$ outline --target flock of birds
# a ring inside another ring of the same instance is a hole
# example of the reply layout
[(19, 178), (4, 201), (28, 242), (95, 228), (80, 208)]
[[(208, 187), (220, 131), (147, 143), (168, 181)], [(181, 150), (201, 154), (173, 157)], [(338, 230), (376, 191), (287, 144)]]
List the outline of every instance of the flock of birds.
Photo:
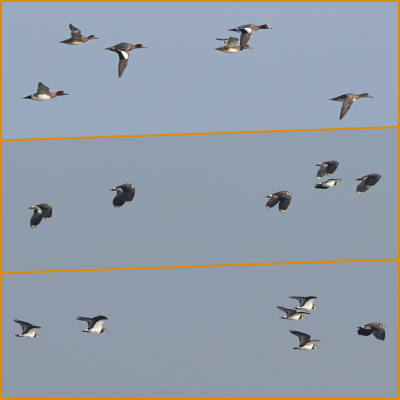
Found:
[[(266, 204), (266, 210), (270, 209), (279, 203), (279, 210), (282, 214), (286, 211), (290, 204), (292, 198), (290, 191), (280, 191), (267, 196), (270, 200)], [(382, 175), (376, 174), (370, 174), (369, 174), (355, 180), (360, 181), (356, 189), (357, 194), (361, 194), (367, 191), (371, 187), (375, 185), (380, 179)], [(315, 165), (320, 167), (317, 173), (317, 179), (320, 179), (326, 175), (331, 176), (335, 172), (338, 167), (339, 163), (338, 161), (328, 161), (321, 163)], [(340, 177), (336, 179), (330, 179), (322, 183), (314, 185), (316, 189), (326, 189), (340, 184), (342, 180)]]
[[(233, 37), (226, 39), (215, 39), (223, 41), (224, 45), (215, 49), (227, 53), (236, 53), (248, 49), (252, 49), (248, 44), (253, 33), (262, 29), (272, 29), (267, 23), (259, 26), (254, 24), (246, 24), (229, 30), (240, 34), (240, 45), (238, 45), (239, 38)], [(134, 45), (126, 42), (122, 42), (104, 49), (117, 53), (119, 58), (118, 71), (118, 78), (122, 76), (128, 64), (130, 56), (130, 51), (135, 49), (146, 48), (143, 44), (138, 44)], [(371, 94), (365, 93), (362, 94), (348, 93), (329, 99), (333, 101), (343, 102), (340, 114), (340, 119), (342, 119), (350, 109), (352, 104), (357, 100), (361, 98), (372, 98)], [(23, 98), (39, 101), (45, 101), (60, 96), (68, 95), (64, 91), (50, 92), (49, 88), (39, 81), (37, 92)], [(58, 42), (70, 45), (80, 45), (94, 39), (99, 39), (95, 35), (91, 35), (84, 37), (79, 29), (69, 24), (71, 38)]]
[[(312, 303), (318, 298), (314, 296), (301, 297), (299, 296), (289, 296), (289, 298), (297, 299), (300, 303), (300, 305), (294, 309), (288, 309), (281, 306), (277, 306), (278, 309), (286, 313), (286, 316), (280, 318), (290, 320), (297, 320), (305, 318), (305, 314), (310, 314), (310, 311), (319, 307)], [(88, 328), (80, 332), (96, 334), (108, 332), (108, 330), (103, 327), (103, 323), (109, 319), (102, 315), (97, 315), (96, 317), (90, 318), (78, 316), (76, 320), (87, 322)], [(380, 323), (370, 323), (359, 327), (357, 327), (358, 335), (367, 336), (372, 334), (378, 339), (383, 341), (385, 338), (385, 334), (384, 325)], [(311, 340), (311, 336), (305, 333), (290, 329), (291, 333), (299, 337), (300, 342), (298, 347), (292, 348), (296, 350), (313, 350), (319, 346), (315, 343), (321, 340)], [(22, 333), (14, 336), (19, 337), (29, 338), (30, 340), (41, 335), (37, 332), (42, 327), (17, 319), (13, 320), (22, 327)]]
[[(286, 316), (280, 318), (282, 319), (291, 320), (297, 320), (305, 318), (306, 313), (309, 315), (311, 310), (318, 308), (316, 304), (312, 303), (318, 298), (314, 296), (301, 297), (299, 296), (289, 296), (289, 298), (297, 299), (300, 303), (300, 305), (294, 309), (288, 309), (281, 306), (277, 306), (278, 309), (286, 313)], [(385, 334), (384, 325), (380, 323), (371, 323), (357, 327), (358, 331), (358, 335), (367, 336), (373, 334), (378, 339), (383, 341), (385, 338)], [(294, 347), (295, 350), (312, 350), (319, 347), (316, 343), (322, 340), (311, 340), (311, 336), (305, 333), (290, 329), (290, 332), (294, 335), (298, 336), (300, 342), (298, 347)], [(304, 310), (302, 311), (296, 311), (298, 310)]]
[[(135, 193), (135, 188), (133, 184), (125, 183), (109, 190), (116, 191), (116, 195), (113, 200), (113, 204), (115, 208), (119, 208), (124, 204), (133, 200)], [(284, 213), (290, 205), (292, 197), (290, 191), (280, 191), (267, 196), (269, 199), (265, 206), (267, 210), (272, 208), (279, 203), (279, 212)], [(30, 228), (36, 228), (43, 218), (47, 220), (51, 219), (52, 213), (52, 204), (48, 203), (41, 203), (27, 208), (35, 210), (30, 220)], [(365, 192), (371, 187), (375, 185), (380, 179), (382, 175), (376, 174), (369, 174), (355, 180), (361, 181), (356, 190), (357, 194), (361, 194)], [(321, 163), (315, 165), (320, 167), (317, 173), (317, 179), (321, 179), (325, 174), (329, 176), (333, 174), (336, 170), (338, 168), (339, 162), (335, 161), (328, 161)], [(321, 189), (327, 189), (334, 186), (339, 185), (342, 179), (330, 179), (320, 184), (316, 184), (314, 188)]]

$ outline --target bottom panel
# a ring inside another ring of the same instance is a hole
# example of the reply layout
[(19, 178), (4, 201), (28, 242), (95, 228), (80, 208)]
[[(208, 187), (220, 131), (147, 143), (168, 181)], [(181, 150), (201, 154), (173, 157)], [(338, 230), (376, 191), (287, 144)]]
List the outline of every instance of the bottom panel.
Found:
[[(397, 263), (391, 262), (330, 264), (156, 270), (12, 275), (3, 275), (3, 397), (304, 397), (397, 397), (397, 315)], [(288, 295), (318, 297), (315, 303), (319, 306), (303, 319), (295, 321), (281, 319), (285, 314), (275, 307), (282, 305), (287, 308), (297, 307), (299, 302)], [(86, 322), (76, 320), (77, 316), (92, 317), (100, 313), (109, 319), (103, 325), (109, 332), (101, 334), (90, 334), (79, 332), (87, 328)], [(356, 327), (373, 322), (385, 324), (386, 337), (383, 342), (372, 336), (358, 336)], [(290, 333), (290, 329), (306, 333), (313, 339), (321, 340), (313, 351), (294, 351), (300, 340)], [(21, 327), (12, 321), (17, 318), (40, 326), (40, 336), (33, 339), (18, 338), (13, 335), (21, 334)]]

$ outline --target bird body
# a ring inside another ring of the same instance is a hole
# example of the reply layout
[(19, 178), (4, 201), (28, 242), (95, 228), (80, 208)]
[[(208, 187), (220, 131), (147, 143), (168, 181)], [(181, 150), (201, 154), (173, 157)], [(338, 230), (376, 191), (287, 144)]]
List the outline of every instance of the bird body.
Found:
[(322, 183), (318, 184), (315, 185), (315, 188), (320, 189), (327, 189), (334, 186), (339, 185), (342, 179), (338, 178), (339, 179), (329, 179), (329, 180)]
[(290, 329), (290, 332), (295, 335), (299, 337), (300, 342), (300, 346), (296, 347), (292, 349), (301, 350), (312, 350), (318, 347), (319, 346), (314, 343), (319, 342), (321, 341), (319, 340), (310, 340), (311, 336), (307, 334), (297, 331)]
[(100, 315), (96, 315), (98, 316), (96, 316), (92, 318), (81, 317), (79, 316), (75, 319), (82, 321), (84, 321), (88, 323), (88, 328), (82, 331), (83, 332), (95, 334), (100, 334), (105, 332), (109, 332), (104, 328), (102, 326), (104, 322), (108, 320), (108, 318), (104, 316)]
[(229, 29), (229, 31), (235, 31), (233, 32), (241, 33), (240, 40), (240, 50), (244, 50), (251, 37), (254, 32), (260, 29), (272, 29), (268, 24), (264, 24), (260, 26), (252, 24), (248, 24), (237, 27), (238, 28)]
[(336, 170), (338, 168), (339, 162), (335, 161), (327, 161), (322, 163), (316, 164), (316, 166), (320, 166), (320, 168), (317, 173), (317, 179), (321, 179), (325, 174), (329, 176), (331, 176)]
[(90, 40), (98, 39), (95, 35), (91, 35), (87, 37), (83, 37), (80, 30), (72, 25), (73, 24), (69, 24), (70, 32), (71, 37), (70, 38), (60, 42), (58, 43), (63, 43), (69, 45), (79, 45), (84, 43)]
[(357, 194), (361, 194), (365, 192), (371, 187), (375, 185), (381, 179), (381, 175), (377, 174), (371, 174), (364, 176), (355, 180), (360, 181), (362, 182), (358, 185), (356, 190)]
[(40, 336), (40, 335), (37, 331), (37, 330), (42, 328), (41, 327), (22, 321), (18, 319), (14, 319), (14, 322), (18, 323), (22, 328), (22, 333), (14, 336), (18, 337), (22, 337), (30, 339)]
[(119, 208), (120, 207), (126, 202), (130, 202), (133, 200), (135, 193), (135, 188), (133, 184), (124, 184), (111, 189), (109, 190), (114, 191), (118, 192), (117, 193), (113, 200), (113, 204), (115, 208)]
[(49, 203), (43, 203), (33, 206), (27, 208), (29, 209), (33, 209), (34, 213), (30, 221), (30, 228), (34, 228), (40, 223), (43, 218), (47, 220), (51, 219), (52, 213), (52, 205)]
[(304, 314), (310, 314), (309, 312), (305, 313), (303, 312), (299, 312), (295, 310), (291, 309), (284, 308), (283, 306), (277, 306), (278, 309), (286, 313), (287, 315), (283, 317), (279, 317), (282, 319), (293, 320), (297, 320), (301, 319), (306, 318)]
[(146, 47), (142, 45), (144, 44), (139, 44), (133, 45), (125, 42), (121, 42), (121, 43), (115, 45), (105, 49), (105, 50), (109, 50), (114, 52), (118, 54), (119, 57), (118, 74), (119, 77), (122, 77), (123, 74), (128, 64), (128, 63), (130, 56), (129, 51), (139, 48), (144, 48)]
[(62, 91), (55, 92), (50, 92), (48, 87), (39, 82), (37, 92), (28, 96), (27, 96), (22, 99), (29, 99), (37, 101), (44, 101), (60, 96), (69, 95)]
[(292, 197), (290, 196), (291, 192), (287, 191), (280, 191), (268, 196), (265, 196), (270, 199), (266, 204), (266, 209), (268, 210), (275, 206), (275, 205), (279, 203), (279, 210), (282, 214), (286, 211), (290, 204), (291, 200)]
[(307, 310), (305, 311), (310, 311), (313, 309), (318, 308), (318, 306), (312, 303), (318, 298), (314, 296), (301, 297), (299, 296), (289, 296), (289, 298), (293, 298), (298, 300), (300, 302), (300, 306), (296, 307), (296, 309)]
[[(215, 49), (226, 53), (235, 53), (239, 51), (240, 51), (240, 46), (236, 45), (239, 39), (234, 37), (230, 37), (229, 39), (215, 39), (218, 40), (224, 41), (224, 46)], [(249, 45), (245, 45), (244, 49), (252, 49)]]
[(340, 119), (341, 119), (346, 115), (354, 101), (360, 98), (372, 98), (372, 96), (367, 93), (364, 93), (359, 95), (352, 93), (347, 93), (349, 94), (344, 94), (340, 96), (331, 99), (329, 100), (343, 102), (342, 109), (341, 107)]
[(371, 335), (372, 334), (379, 340), (383, 341), (385, 338), (385, 332), (384, 325), (380, 323), (368, 323), (370, 324), (363, 325), (359, 327), (357, 327), (358, 331), (358, 335), (367, 336)]

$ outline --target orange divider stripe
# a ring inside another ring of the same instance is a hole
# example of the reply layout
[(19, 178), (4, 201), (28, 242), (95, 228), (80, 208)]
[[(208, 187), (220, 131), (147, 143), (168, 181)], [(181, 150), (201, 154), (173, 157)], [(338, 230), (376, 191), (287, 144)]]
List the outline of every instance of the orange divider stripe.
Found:
[(94, 136), (70, 137), (35, 138), (7, 139), (2, 139), (3, 142), (35, 141), (46, 140), (67, 140), (90, 139), (99, 139), (122, 138), (145, 137), (180, 136), (203, 135), (239, 134), (264, 133), (302, 132), (329, 131), (351, 130), (372, 129), (397, 129), (399, 126), (382, 126), (380, 127), (361, 127), (339, 128), (327, 128), (305, 129), (295, 129), (273, 130), (245, 131), (212, 132), (186, 133), (178, 133), (156, 134), (128, 135), (116, 135)]
[(140, 270), (168, 269), (195, 268), (210, 268), (223, 267), (258, 266), (288, 265), (297, 264), (297, 265), (312, 264), (321, 264), (344, 263), (367, 262), (379, 262), (398, 261), (398, 258), (393, 258), (391, 259), (376, 259), (354, 260), (344, 260), (314, 261), (292, 262), (253, 263), (229, 264), (201, 265), (168, 266), (144, 267), (135, 267), (113, 268), (104, 268), (82, 269), (56, 270), (28, 271), (1, 272), (4, 274), (28, 274), (49, 273), (72, 272), (82, 272), (105, 271), (117, 271)]

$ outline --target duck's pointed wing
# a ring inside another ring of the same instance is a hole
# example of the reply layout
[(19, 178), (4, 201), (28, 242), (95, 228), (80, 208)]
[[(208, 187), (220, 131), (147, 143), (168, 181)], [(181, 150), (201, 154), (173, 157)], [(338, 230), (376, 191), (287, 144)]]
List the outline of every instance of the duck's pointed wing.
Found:
[(39, 82), (37, 92), (39, 94), (45, 94), (49, 93), (49, 88), (41, 83), (42, 82)]
[(119, 77), (123, 77), (122, 76), (128, 64), (129, 58), (129, 52), (124, 50), (121, 50), (117, 49), (117, 53), (119, 57), (118, 74)]
[(72, 40), (73, 39), (81, 39), (82, 37), (81, 31), (77, 28), (75, 27), (71, 24), (69, 24), (70, 32)]
[(353, 100), (351, 98), (347, 97), (346, 98), (343, 102), (340, 115), (340, 119), (342, 119), (347, 113), (350, 109), (352, 104), (353, 104)]

